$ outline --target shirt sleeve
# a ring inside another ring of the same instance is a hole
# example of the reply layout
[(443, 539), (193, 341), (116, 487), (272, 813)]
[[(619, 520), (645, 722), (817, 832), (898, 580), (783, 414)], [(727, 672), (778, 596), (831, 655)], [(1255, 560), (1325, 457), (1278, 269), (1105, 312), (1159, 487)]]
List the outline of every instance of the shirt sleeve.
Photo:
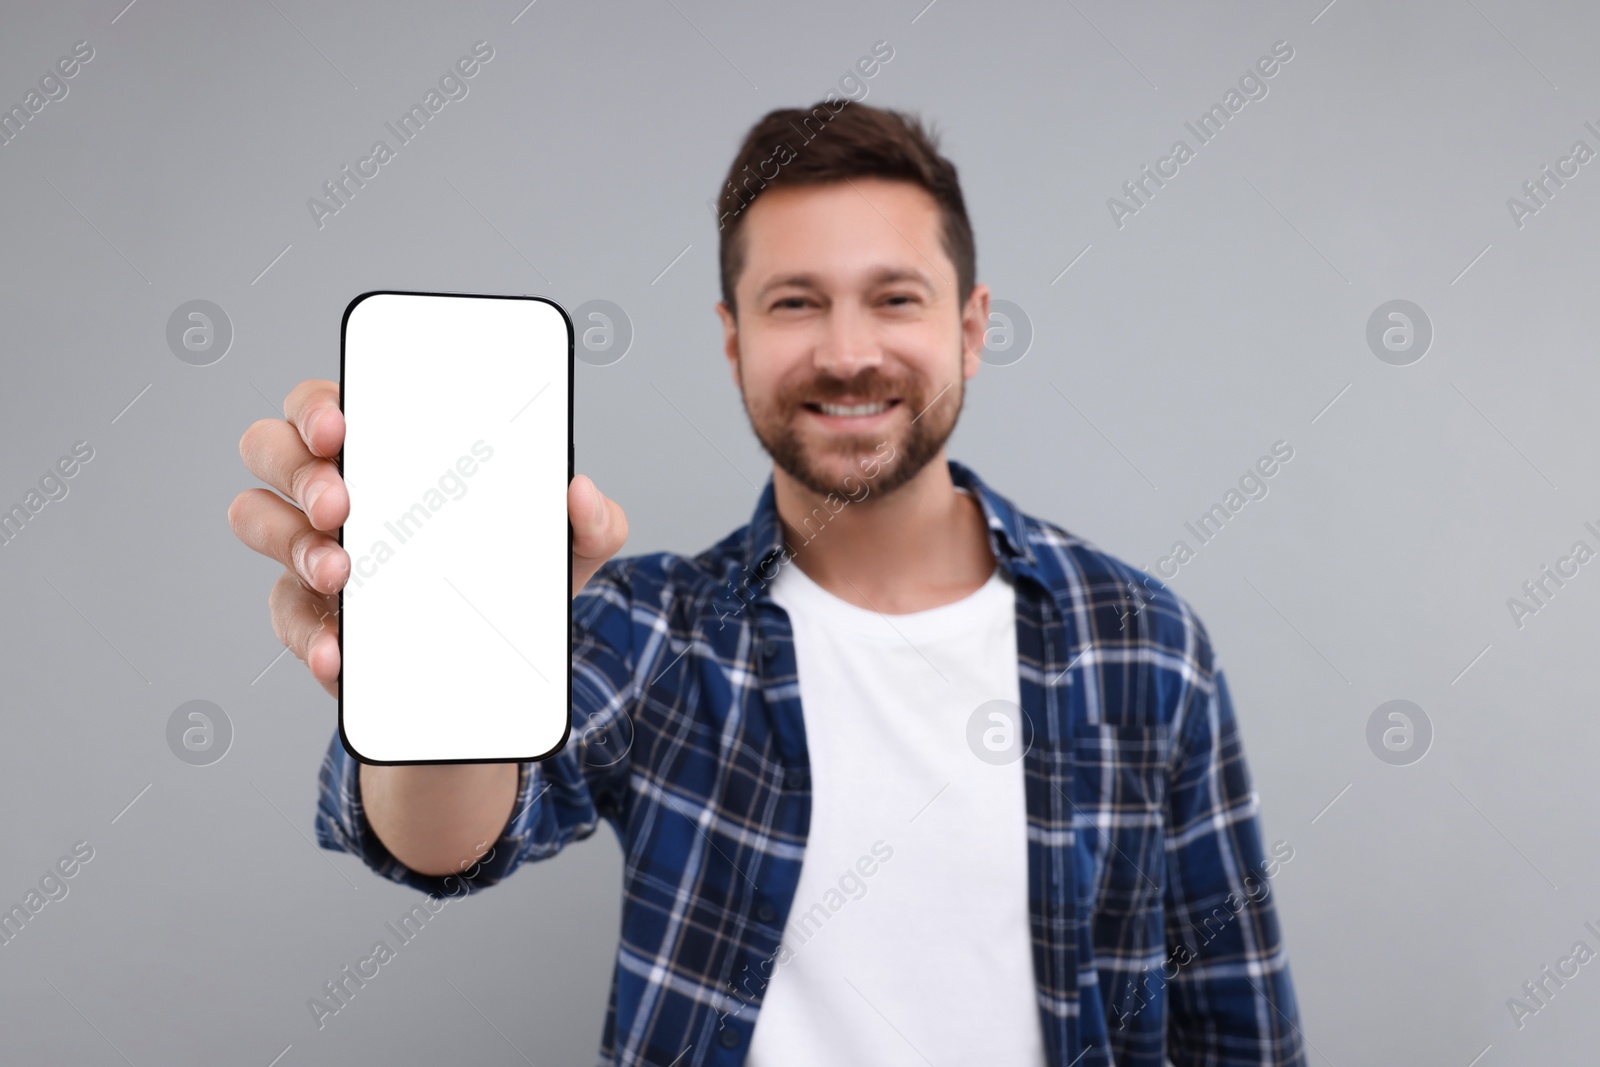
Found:
[(1169, 959), (1178, 972), (1169, 981), (1168, 1055), (1177, 1067), (1305, 1067), (1296, 999), (1270, 882), (1294, 851), (1284, 842), (1275, 843), (1270, 857), (1263, 851), (1258, 806), (1224, 674), (1215, 668), (1208, 687), (1197, 687), (1174, 741), (1166, 846), (1168, 874), (1165, 894)]
[(434, 895), (455, 896), (497, 883), (523, 863), (552, 856), (569, 842), (591, 836), (602, 817), (620, 829), (627, 803), (635, 704), (640, 689), (634, 667), (630, 560), (608, 560), (573, 601), (571, 733), (562, 751), (544, 761), (520, 763), (517, 795), (508, 824), (479, 861), (462, 875), (435, 876), (414, 871), (391, 854), (372, 828), (363, 808), (358, 775), (361, 764), (347, 753), (336, 729), (321, 764), (315, 831), (320, 847), (354, 854), (379, 875)]

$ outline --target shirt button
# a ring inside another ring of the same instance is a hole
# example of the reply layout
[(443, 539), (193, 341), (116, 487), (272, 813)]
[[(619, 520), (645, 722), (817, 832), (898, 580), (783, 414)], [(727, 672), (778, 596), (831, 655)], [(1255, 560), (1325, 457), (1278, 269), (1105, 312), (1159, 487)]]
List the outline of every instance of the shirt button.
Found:
[(726, 1028), (721, 1031), (719, 1038), (719, 1043), (725, 1048), (731, 1049), (737, 1047), (741, 1039), (738, 1032), (730, 1028)]
[(769, 902), (763, 902), (758, 906), (756, 914), (759, 921), (766, 923), (771, 923), (777, 918), (777, 909)]
[(797, 790), (805, 790), (809, 788), (810, 781), (808, 769), (801, 767), (789, 768), (785, 773), (785, 782), (791, 788)]
[(770, 661), (777, 655), (778, 649), (776, 643), (771, 641), (763, 642), (761, 654), (763, 658)]

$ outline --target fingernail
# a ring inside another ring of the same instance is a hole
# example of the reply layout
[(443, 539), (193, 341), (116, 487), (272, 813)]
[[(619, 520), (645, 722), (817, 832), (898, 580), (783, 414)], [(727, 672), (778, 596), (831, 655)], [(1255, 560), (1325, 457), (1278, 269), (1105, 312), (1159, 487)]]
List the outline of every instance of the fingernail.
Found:
[(594, 519), (597, 523), (603, 520), (605, 514), (604, 503), (604, 499), (598, 488), (591, 479), (591, 484), (595, 490), (596, 502), (593, 511)]
[(317, 580), (316, 576), (319, 564), (333, 550), (327, 546), (320, 546), (309, 551), (305, 564), (308, 578), (316, 585)]
[(317, 501), (327, 488), (329, 483), (325, 481), (317, 481), (308, 487), (306, 493), (306, 506), (305, 510), (309, 514)]
[(309, 445), (314, 436), (315, 427), (323, 414), (324, 409), (320, 407), (311, 412), (306, 418), (303, 435)]

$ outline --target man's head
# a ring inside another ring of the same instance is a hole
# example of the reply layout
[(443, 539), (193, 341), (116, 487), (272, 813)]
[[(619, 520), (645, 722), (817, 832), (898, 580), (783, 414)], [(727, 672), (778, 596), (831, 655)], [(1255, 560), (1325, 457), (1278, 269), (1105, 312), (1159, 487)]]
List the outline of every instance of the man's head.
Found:
[(977, 372), (988, 316), (988, 289), (975, 283), (975, 251), (955, 167), (937, 153), (935, 140), (916, 119), (898, 112), (840, 101), (806, 110), (773, 110), (750, 131), (732, 165), (719, 204), (725, 349), (755, 432), (779, 469), (815, 493), (852, 496), (871, 460), (894, 455), (872, 484), (879, 493), (891, 492), (940, 455), (961, 411), (965, 380)]

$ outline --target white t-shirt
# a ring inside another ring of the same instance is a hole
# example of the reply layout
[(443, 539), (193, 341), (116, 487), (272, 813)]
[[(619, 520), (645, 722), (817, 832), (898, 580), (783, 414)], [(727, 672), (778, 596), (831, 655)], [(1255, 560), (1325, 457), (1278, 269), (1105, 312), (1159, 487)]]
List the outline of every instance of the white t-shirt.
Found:
[(811, 774), (812, 816), (797, 892), (753, 1035), (748, 1062), (753, 1067), (854, 1063), (916, 1067), (932, 1062), (1043, 1065), (1044, 1055), (1030, 941), (1023, 765), (1020, 758), (999, 765), (980, 759), (969, 743), (969, 720), (988, 701), (1020, 702), (1014, 589), (1000, 567), (979, 590), (959, 601), (911, 614), (887, 616), (847, 603), (787, 562), (774, 580), (770, 593), (791, 617)]

